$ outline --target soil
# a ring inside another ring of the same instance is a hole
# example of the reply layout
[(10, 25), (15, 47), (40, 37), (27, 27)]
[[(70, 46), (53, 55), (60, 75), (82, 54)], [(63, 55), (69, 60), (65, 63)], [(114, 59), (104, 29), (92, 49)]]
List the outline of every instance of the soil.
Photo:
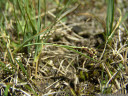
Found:
[[(80, 48), (73, 48), (73, 51), (66, 48), (50, 45), (43, 45), (42, 51), (39, 59), (38, 66), (37, 76), (35, 78), (35, 65), (33, 65), (34, 51), (28, 56), (28, 53), (24, 54), (19, 54), (22, 58), (22, 63), (25, 64), (25, 68), (29, 70), (29, 79), (23, 74), (19, 71), (18, 76), (21, 82), (27, 82), (27, 86), (32, 86), (36, 93), (37, 92), (39, 96), (94, 96), (95, 94), (99, 94), (104, 92), (105, 93), (114, 93), (119, 92), (119, 88), (116, 84), (116, 80), (122, 84), (120, 77), (124, 79), (123, 81), (126, 85), (127, 81), (126, 72), (125, 70), (126, 68), (121, 71), (120, 72), (115, 79), (110, 80), (110, 79), (113, 75), (117, 70), (119, 65), (125, 67), (122, 62), (120, 57), (112, 54), (114, 54), (113, 51), (117, 47), (118, 50), (120, 48), (120, 44), (116, 46), (117, 41), (119, 44), (118, 32), (115, 33), (111, 43), (106, 48), (105, 53), (101, 59), (101, 57), (104, 50), (106, 38), (106, 21), (107, 5), (104, 0), (90, 0), (78, 0), (79, 4), (75, 3), (69, 7), (69, 9), (78, 6), (75, 10), (72, 11), (64, 17), (63, 22), (60, 21), (54, 26), (52, 32), (51, 30), (47, 42), (48, 43), (63, 45), (82, 47)], [(125, 0), (122, 2), (124, 5), (120, 6), (120, 2), (116, 0), (115, 5), (115, 24), (118, 22), (119, 14), (116, 8), (120, 8), (123, 14), (126, 12), (122, 9), (127, 6), (123, 3), (128, 2)], [(127, 34), (124, 29), (122, 31), (123, 33), (121, 37), (123, 46), (127, 42)], [(46, 20), (53, 21), (55, 18), (50, 15), (48, 15)], [(34, 95), (29, 92), (26, 87), (20, 86), (21, 89), (24, 90), (32, 95)], [(121, 54), (123, 57), (126, 53), (126, 48), (122, 49)], [(112, 76), (107, 72), (107, 68), (111, 70)], [(0, 75), (2, 74), (1, 78), (4, 78), (5, 73), (0, 73)], [(111, 87), (105, 87), (109, 80), (110, 81), (108, 85)], [(47, 8), (48, 10), (52, 9), (51, 6)], [(19, 96), (21, 96), (24, 94), (19, 93)], [(80, 52), (85, 55), (78, 54)], [(52, 13), (56, 14), (56, 11)], [(32, 50), (34, 49), (32, 46)], [(124, 74), (122, 75), (119, 74)]]

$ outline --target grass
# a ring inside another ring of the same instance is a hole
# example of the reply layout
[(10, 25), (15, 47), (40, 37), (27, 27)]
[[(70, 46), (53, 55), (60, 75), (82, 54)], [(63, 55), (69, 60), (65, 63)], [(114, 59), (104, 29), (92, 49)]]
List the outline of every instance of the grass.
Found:
[[(114, 93), (113, 89), (119, 90), (124, 88), (119, 85), (123, 83), (121, 83), (121, 79), (126, 77), (123, 72), (127, 73), (127, 42), (126, 38), (122, 38), (122, 31), (127, 37), (127, 29), (125, 23), (128, 14), (123, 15), (122, 11), (118, 7), (116, 11), (114, 0), (109, 0), (105, 3), (107, 4), (106, 17), (106, 22), (101, 17), (94, 14), (88, 12), (82, 13), (79, 11), (84, 7), (82, 3), (86, 4), (87, 3), (93, 7), (93, 3), (87, 1), (83, 2), (78, 0), (63, 0), (65, 1), (57, 0), (35, 0), (37, 1), (29, 0), (6, 0), (4, 1), (0, 1), (0, 6), (2, 13), (0, 13), (0, 50), (1, 54), (0, 65), (0, 85), (1, 95), (20, 95), (24, 95), (28, 96), (32, 95), (39, 96), (46, 96), (43, 94), (50, 94), (50, 96), (54, 94), (64, 94), (67, 96), (72, 96), (93, 95), (98, 92), (105, 94), (110, 93)], [(80, 16), (81, 15), (87, 16), (85, 22), (89, 25), (91, 21), (92, 26), (97, 22), (98, 24), (91, 29), (89, 29), (89, 32), (95, 28), (95, 30), (99, 30), (97, 26), (103, 25), (100, 28), (100, 32), (102, 27), (104, 30), (104, 32), (96, 34), (92, 33), (89, 38), (85, 38), (79, 33), (73, 32), (70, 26), (74, 27), (75, 23), (73, 20), (74, 17), (79, 17), (79, 22), (83, 22)], [(98, 42), (99, 38), (101, 43), (96, 46), (95, 42)], [(126, 29), (123, 32), (121, 29), (122, 27)], [(92, 36), (95, 41), (93, 44)], [(119, 13), (119, 16), (114, 15)], [(124, 82), (128, 81), (125, 78)], [(74, 15), (76, 11), (78, 14)], [(102, 34), (104, 38), (100, 37)], [(93, 22), (94, 18), (96, 22)], [(91, 47), (94, 44), (93, 49)], [(90, 45), (87, 44), (90, 42)], [(96, 48), (100, 45), (100, 47)], [(58, 36), (58, 38), (55, 37)]]

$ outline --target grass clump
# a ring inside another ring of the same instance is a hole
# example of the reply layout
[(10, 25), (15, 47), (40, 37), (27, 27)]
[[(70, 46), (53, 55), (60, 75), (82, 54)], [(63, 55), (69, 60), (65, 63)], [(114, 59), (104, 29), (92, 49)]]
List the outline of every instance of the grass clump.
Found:
[[(125, 88), (119, 85), (123, 85), (121, 80), (123, 79), (125, 84), (127, 82), (125, 74), (123, 72), (127, 73), (127, 40), (125, 36), (127, 37), (127, 29), (125, 23), (126, 18), (127, 20), (127, 13), (123, 16), (123, 12), (119, 9), (116, 10), (115, 4), (119, 5), (113, 1), (115, 0), (109, 0), (106, 2), (93, 1), (91, 2), (86, 1), (70, 0), (39, 0), (35, 1), (31, 0), (14, 0), (8, 1), (0, 1), (0, 7), (2, 12), (0, 15), (0, 53), (1, 51), (0, 60), (0, 89), (2, 93), (0, 95), (16, 95), (20, 96), (24, 95), (29, 96), (33, 95), (36, 96), (44, 96), (48, 95), (58, 96), (63, 95), (70, 96), (95, 95), (95, 93), (101, 93), (106, 94), (111, 93), (115, 93), (113, 89), (119, 90)], [(100, 13), (107, 14), (106, 18), (102, 18), (102, 14), (97, 15), (98, 11)], [(85, 13), (84, 14), (83, 10), (90, 10)], [(122, 30), (122, 24), (125, 28), (125, 30)], [(79, 28), (83, 29), (78, 32)], [(96, 6), (96, 10), (92, 9)], [(106, 6), (101, 10), (103, 6), (102, 5)], [(88, 6), (83, 6), (87, 4)], [(75, 31), (72, 29), (76, 29)]]

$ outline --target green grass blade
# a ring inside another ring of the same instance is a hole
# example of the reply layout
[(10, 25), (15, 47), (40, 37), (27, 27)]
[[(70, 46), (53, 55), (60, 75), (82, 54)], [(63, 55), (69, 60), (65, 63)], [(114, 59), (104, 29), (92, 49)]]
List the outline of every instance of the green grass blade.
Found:
[[(39, 16), (37, 24), (37, 33), (39, 33), (41, 28), (41, 24), (40, 13), (41, 9), (39, 8), (41, 8), (40, 4), (40, 0), (38, 0), (38, 16)], [(40, 51), (41, 48), (38, 48), (42, 46), (36, 45), (35, 54), (35, 59), (36, 57), (37, 56), (39, 51)], [(38, 36), (34, 39), (36, 39), (36, 43), (39, 43), (40, 41), (40, 36)]]
[(128, 17), (128, 12), (126, 12), (124, 16), (123, 16), (121, 21), (119, 25), (121, 25)]
[(124, 27), (127, 34), (128, 36), (128, 29), (127, 29), (125, 24), (123, 24), (123, 28)]
[(28, 76), (27, 72), (24, 67), (23, 64), (19, 61), (15, 59), (22, 71), (26, 76)]
[(81, 52), (74, 49), (75, 48), (79, 48), (77, 49), (84, 48), (84, 47), (71, 46), (65, 45), (61, 45), (49, 43), (34, 43), (32, 44), (24, 45), (25, 48), (27, 46), (38, 45), (42, 44), (47, 45), (51, 45), (59, 47), (62, 47), (70, 50), (83, 56), (89, 59), (97, 62), (98, 61), (93, 58), (91, 58), (91, 57), (86, 55)]
[(114, 0), (108, 0), (107, 14), (106, 23), (106, 25), (107, 29), (106, 27), (107, 32), (106, 36), (107, 34), (107, 38), (111, 33), (113, 29), (113, 25), (114, 17)]
[(17, 67), (14, 61), (12, 54), (9, 49), (8, 47), (7, 50), (8, 58), (10, 62), (12, 67), (16, 70)]
[(34, 92), (36, 91), (32, 89), (29, 85), (25, 85), (26, 88), (34, 93), (34, 96), (38, 96), (36, 92)]
[(1, 60), (0, 63), (0, 68), (1, 66), (3, 70), (6, 70), (10, 72), (12, 71), (7, 67), (6, 66)]
[(46, 28), (40, 32), (33, 36), (32, 36), (26, 40), (20, 45), (19, 46), (19, 47), (14, 50), (13, 53), (14, 54), (18, 51), (20, 51), (26, 43), (27, 43), (36, 37), (42, 34), (44, 34), (51, 30), (51, 26), (50, 26)]
[(110, 41), (113, 36), (116, 30), (119, 26), (122, 19), (122, 17), (121, 10), (119, 8), (118, 11), (120, 15), (120, 17), (117, 23), (113, 29), (111, 33), (108, 38), (107, 42), (109, 42), (109, 39)]
[(8, 96), (8, 91), (11, 86), (12, 85), (7, 85), (4, 92), (4, 96)]

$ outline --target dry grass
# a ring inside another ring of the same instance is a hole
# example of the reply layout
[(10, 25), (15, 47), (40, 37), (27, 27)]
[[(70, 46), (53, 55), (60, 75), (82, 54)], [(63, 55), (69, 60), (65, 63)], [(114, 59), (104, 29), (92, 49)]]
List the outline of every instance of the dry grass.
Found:
[[(63, 12), (60, 16), (56, 13), (63, 9), (66, 1), (62, 3), (61, 7), (57, 5), (60, 1), (56, 0), (56, 4), (49, 2), (47, 3), (52, 5), (48, 7), (46, 11), (39, 14), (37, 11), (35, 16), (31, 18), (32, 13), (25, 13), (26, 19), (22, 21), (21, 17), (11, 15), (14, 10), (10, 8), (11, 9), (2, 9), (3, 13), (2, 17), (4, 20), (1, 19), (0, 32), (0, 89), (1, 95), (34, 96), (92, 96), (96, 94), (99, 95), (100, 93), (105, 94), (126, 94), (127, 88), (127, 76), (128, 72), (127, 61), (127, 38), (128, 34), (126, 28), (127, 24), (124, 20), (121, 26), (119, 26), (125, 12), (126, 11), (122, 10), (118, 11), (115, 7), (115, 14), (114, 25), (112, 33), (108, 36), (107, 40), (105, 34), (106, 30), (106, 16), (107, 6), (105, 2), (95, 1), (89, 2), (77, 1), (67, 7), (67, 10)], [(32, 34), (33, 30), (38, 29), (39, 22), (41, 27), (39, 32)], [(125, 4), (122, 2), (116, 2), (118, 9), (120, 4), (125, 8)], [(13, 6), (10, 0), (7, 6)], [(26, 17), (30, 14), (30, 20)], [(23, 11), (15, 10), (18, 13)], [(33, 1), (33, 4), (37, 4), (37, 2)], [(37, 21), (40, 17), (41, 22)], [(14, 17), (20, 18), (21, 19), (15, 19)], [(35, 21), (38, 22), (36, 27)], [(55, 22), (54, 25), (50, 22)], [(38, 35), (40, 39), (38, 42)], [(6, 14), (6, 11), (10, 13)], [(25, 30), (19, 30), (20, 28)], [(27, 34), (26, 30), (29, 31)], [(109, 39), (112, 37), (111, 41)], [(45, 20), (45, 24), (43, 23)]]

